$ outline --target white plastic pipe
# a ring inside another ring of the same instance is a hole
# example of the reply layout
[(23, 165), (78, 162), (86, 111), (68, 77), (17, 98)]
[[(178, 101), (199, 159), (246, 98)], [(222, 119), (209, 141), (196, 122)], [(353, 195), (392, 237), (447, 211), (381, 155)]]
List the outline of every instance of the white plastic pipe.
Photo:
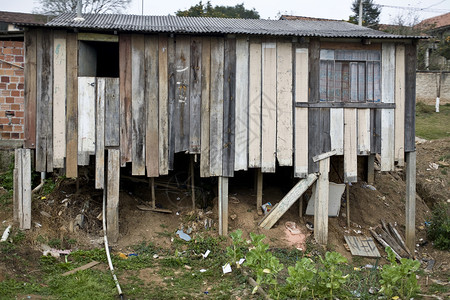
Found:
[(10, 224), (5, 230), (0, 241), (0, 242), (4, 242), (8, 239), (10, 232), (10, 230), (12, 226)]

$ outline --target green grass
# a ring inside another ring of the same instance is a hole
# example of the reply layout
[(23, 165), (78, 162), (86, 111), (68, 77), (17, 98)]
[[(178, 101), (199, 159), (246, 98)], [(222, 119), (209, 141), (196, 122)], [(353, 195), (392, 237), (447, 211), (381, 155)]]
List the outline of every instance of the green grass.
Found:
[(427, 105), (419, 101), (416, 106), (416, 135), (419, 137), (430, 140), (443, 138), (450, 137), (450, 104), (440, 105), (440, 112), (436, 113), (433, 105)]

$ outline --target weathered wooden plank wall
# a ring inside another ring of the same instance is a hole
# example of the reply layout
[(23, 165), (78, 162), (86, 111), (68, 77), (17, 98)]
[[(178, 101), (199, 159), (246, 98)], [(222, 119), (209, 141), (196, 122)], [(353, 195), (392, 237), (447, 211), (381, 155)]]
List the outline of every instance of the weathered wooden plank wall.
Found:
[(36, 145), (36, 90), (37, 79), (36, 68), (37, 29), (30, 29), (25, 36), (25, 62), (24, 79), (25, 83), (24, 100), (24, 110), (25, 114), (24, 127), (24, 146), (31, 149), (34, 149)]
[(191, 54), (190, 64), (190, 79), (189, 83), (190, 89), (189, 116), (190, 120), (189, 125), (189, 153), (199, 154), (201, 149), (201, 112), (202, 74), (202, 41), (201, 37), (191, 37), (191, 46), (190, 50)]
[(358, 155), (366, 155), (370, 154), (370, 140), (371, 136), (370, 123), (370, 109), (358, 109), (357, 117), (358, 121), (357, 120), (358, 127), (357, 125), (358, 131), (358, 146), (357, 144), (358, 150)]
[(158, 55), (158, 68), (159, 82), (158, 86), (159, 90), (158, 106), (159, 110), (159, 125), (159, 171), (161, 175), (168, 175), (168, 145), (169, 131), (168, 108), (168, 54), (167, 56), (168, 48), (168, 44), (167, 35), (159, 35)]
[(105, 81), (106, 90), (105, 101), (105, 123), (104, 142), (106, 147), (118, 147), (120, 144), (120, 85), (118, 78), (106, 78)]
[(53, 132), (53, 168), (64, 168), (64, 160), (66, 152), (66, 133), (65, 129), (66, 125), (65, 123), (66, 109), (66, 76), (67, 72), (66, 65), (66, 31), (54, 31), (53, 52)]
[(400, 166), (404, 166), (405, 159), (404, 152), (405, 154), (405, 149), (404, 145), (405, 141), (404, 137), (405, 135), (405, 71), (405, 46), (401, 44), (396, 46), (395, 59), (395, 102), (396, 106), (395, 113), (395, 120), (394, 124), (395, 128), (394, 143), (394, 159), (398, 164)]
[(94, 154), (95, 150), (95, 113), (96, 77), (78, 77), (78, 165), (82, 166), (89, 165), (89, 158), (91, 154)]
[[(381, 171), (390, 171), (394, 170), (394, 135), (395, 131), (393, 129), (395, 125), (394, 122), (394, 109), (383, 109), (381, 113)], [(395, 45), (392, 43), (384, 43), (382, 46), (382, 103), (394, 103), (395, 81)]]
[(405, 146), (405, 152), (411, 152), (415, 151), (415, 116), (416, 94), (416, 60), (417, 45), (414, 41), (412, 44), (406, 44), (405, 47)]
[(210, 87), (211, 65), (211, 37), (204, 37), (202, 40), (202, 51), (201, 74), (201, 83), (202, 87), (201, 98), (201, 144), (200, 167), (200, 177), (210, 177)]
[(261, 78), (262, 64), (262, 49), (261, 40), (258, 38), (250, 37), (249, 54), (249, 109), (248, 132), (248, 166), (251, 168), (261, 168), (261, 88), (261, 84), (262, 76)]
[(120, 89), (120, 146), (121, 166), (125, 166), (126, 163), (131, 161), (132, 156), (131, 154), (132, 132), (131, 109), (132, 81), (132, 64), (131, 41), (131, 34), (119, 34), (119, 67)]
[[(318, 172), (318, 163), (313, 162), (312, 157), (321, 154), (321, 136), (323, 133), (321, 127), (321, 108), (309, 108), (308, 111), (308, 173), (313, 173)], [(310, 40), (308, 53), (309, 55), (309, 61), (308, 59), (309, 67), (308, 87), (309, 89), (308, 102), (312, 103), (319, 102), (320, 94), (319, 96), (320, 72), (320, 43), (319, 39), (314, 38)]]
[(95, 126), (96, 130), (95, 151), (95, 189), (103, 189), (105, 185), (105, 176), (104, 172), (105, 166), (105, 119), (106, 85), (106, 78), (97, 78), (96, 110)]
[(357, 182), (357, 109), (353, 108), (344, 109), (344, 182)]
[(172, 120), (174, 120), (175, 116), (176, 101), (175, 97), (176, 89), (175, 50), (175, 37), (169, 37), (168, 40), (168, 117), (168, 124), (169, 128), (168, 133), (168, 169), (172, 170), (174, 166), (175, 139), (174, 125)]
[(78, 82), (78, 41), (76, 33), (67, 33), (66, 51), (67, 55), (67, 78), (66, 87), (67, 91), (66, 108), (67, 109), (66, 116), (66, 136), (67, 140), (66, 147), (66, 177), (73, 178), (78, 176), (78, 165), (77, 161), (78, 157)]

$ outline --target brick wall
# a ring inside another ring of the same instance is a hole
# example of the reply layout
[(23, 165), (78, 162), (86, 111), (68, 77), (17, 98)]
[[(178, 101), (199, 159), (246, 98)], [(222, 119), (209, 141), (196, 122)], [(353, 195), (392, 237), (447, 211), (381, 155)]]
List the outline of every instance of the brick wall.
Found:
[[(24, 131), (24, 70), (20, 68), (4, 62), (0, 60), (0, 140), (23, 140), (24, 136), (23, 129)], [(24, 43), (20, 41), (0, 41), (0, 59), (22, 67), (24, 66)]]

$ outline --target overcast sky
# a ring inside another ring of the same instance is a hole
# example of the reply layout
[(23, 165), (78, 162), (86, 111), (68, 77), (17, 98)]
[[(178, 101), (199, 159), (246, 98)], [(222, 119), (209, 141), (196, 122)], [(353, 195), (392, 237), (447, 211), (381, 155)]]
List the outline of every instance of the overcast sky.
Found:
[[(259, 13), (262, 18), (269, 19), (275, 19), (279, 13), (303, 16), (347, 20), (351, 13), (351, 4), (354, 0), (236, 0), (211, 0), (212, 5), (233, 5), (243, 3), (247, 9), (255, 8)], [(421, 20), (431, 17), (450, 12), (450, 0), (374, 0), (375, 3), (383, 6), (381, 16), (380, 14), (381, 23), (395, 23), (399, 16), (411, 20), (416, 17)], [(131, 14), (142, 14), (142, 1), (143, 1), (143, 13), (146, 15), (164, 15), (173, 14), (179, 9), (186, 9), (200, 1), (198, 0), (133, 0), (130, 6), (124, 13)], [(4, 11), (27, 12), (32, 12), (33, 8), (39, 7), (39, 0), (1, 0), (0, 10)], [(208, 0), (203, 0), (204, 4)]]

